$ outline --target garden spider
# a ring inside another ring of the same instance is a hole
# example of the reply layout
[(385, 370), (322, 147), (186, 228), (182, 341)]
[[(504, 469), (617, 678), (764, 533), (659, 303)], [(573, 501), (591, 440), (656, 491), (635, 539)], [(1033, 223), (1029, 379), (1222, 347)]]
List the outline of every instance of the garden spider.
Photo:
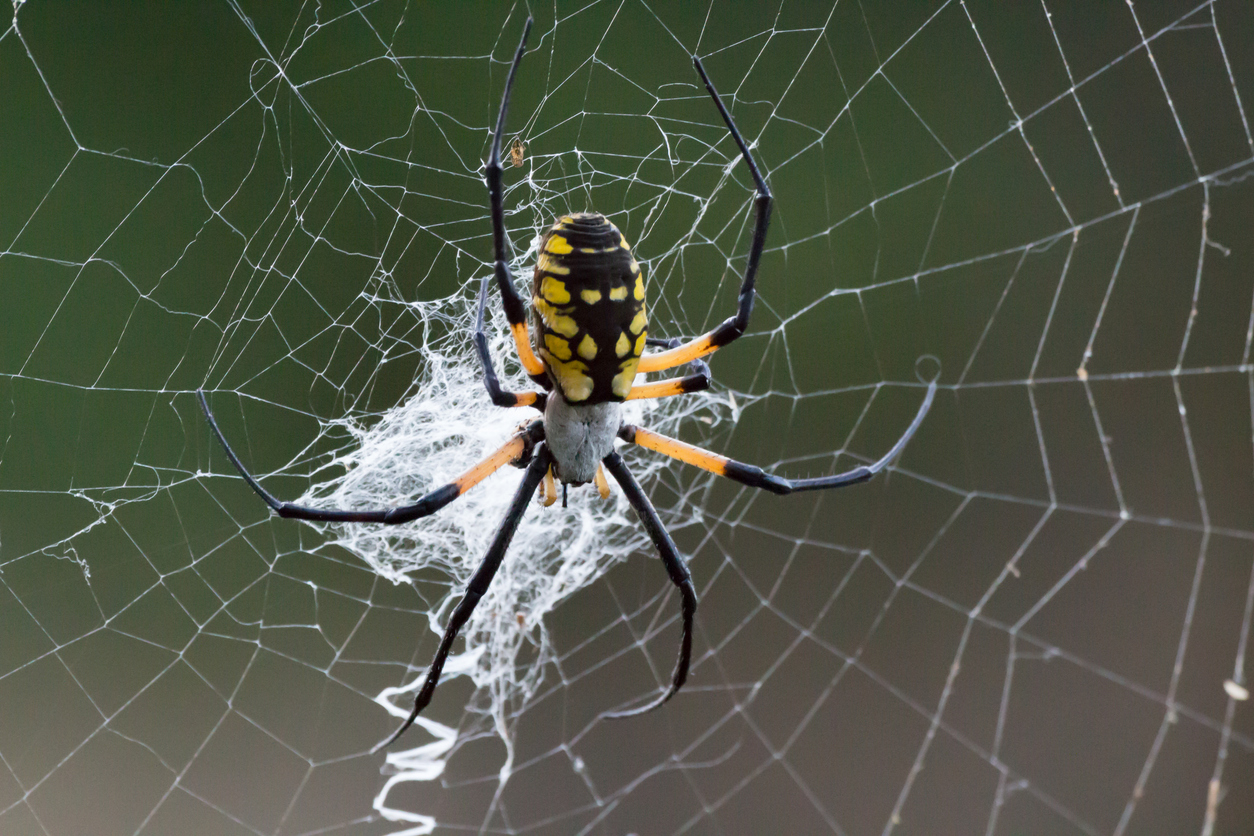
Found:
[[(645, 280), (620, 230), (599, 213), (560, 216), (541, 241), (534, 277), (529, 329), (528, 309), (513, 283), (503, 209), (501, 146), (511, 91), (532, 23), (528, 18), (506, 82), (486, 169), (494, 247), (494, 276), (522, 366), (542, 391), (515, 393), (502, 390), (489, 355), (484, 322), (489, 279), (486, 275), (480, 287), (474, 342), (490, 398), (497, 407), (535, 407), (543, 416), (523, 426), (497, 451), (452, 482), (428, 493), (412, 504), (377, 510), (325, 510), (279, 501), (250, 475), (224, 438), (201, 391), (197, 393), (207, 421), (237, 471), (278, 516), (311, 521), (400, 524), (433, 514), (509, 463), (526, 469), (502, 524), (451, 617), (408, 719), (379, 748), (392, 744), (412, 724), (431, 699), (453, 642), (495, 575), (532, 496), (541, 488), (546, 505), (556, 500), (556, 479), (566, 487), (595, 483), (604, 498), (610, 493), (601, 465), (615, 478), (646, 530), (682, 600), (682, 636), (677, 663), (668, 688), (645, 706), (606, 714), (617, 719), (658, 709), (682, 687), (688, 674), (697, 599), (689, 571), (656, 511), (614, 447), (616, 439), (650, 449), (741, 483), (778, 494), (841, 487), (868, 480), (901, 453), (930, 408), (937, 387), (934, 378), (911, 424), (889, 452), (877, 462), (835, 475), (790, 480), (622, 421), (620, 404), (626, 400), (666, 397), (707, 389), (710, 369), (703, 358), (740, 337), (746, 329), (754, 301), (754, 282), (767, 231), (772, 198), (749, 150), (696, 55), (692, 60), (754, 180), (756, 221), (735, 315), (705, 335), (688, 342), (646, 338)], [(636, 373), (659, 371), (690, 365), (695, 373), (636, 386)], [(665, 349), (646, 356), (645, 346)]]

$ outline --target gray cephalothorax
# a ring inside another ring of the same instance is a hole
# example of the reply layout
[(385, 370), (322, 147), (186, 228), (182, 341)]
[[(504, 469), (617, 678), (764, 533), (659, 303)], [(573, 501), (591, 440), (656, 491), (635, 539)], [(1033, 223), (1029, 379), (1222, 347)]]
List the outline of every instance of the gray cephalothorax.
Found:
[(571, 404), (558, 394), (548, 397), (545, 412), (545, 436), (554, 459), (556, 475), (564, 484), (581, 485), (592, 481), (601, 462), (613, 449), (614, 441), (622, 422), (620, 403), (612, 401), (586, 405)]

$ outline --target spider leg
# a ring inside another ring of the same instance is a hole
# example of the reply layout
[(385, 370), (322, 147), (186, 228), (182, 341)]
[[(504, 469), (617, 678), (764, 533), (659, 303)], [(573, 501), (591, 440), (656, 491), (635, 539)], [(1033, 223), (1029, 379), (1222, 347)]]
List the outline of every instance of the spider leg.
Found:
[[(523, 57), (525, 46), (533, 21), (528, 16), (507, 80), (496, 124), (489, 158), (485, 167), (485, 177), (488, 190), (494, 242), (494, 276), (502, 297), (502, 302), (522, 365), (535, 382), (547, 388), (551, 387), (543, 364), (533, 351), (527, 329), (527, 311), (523, 300), (516, 290), (509, 267), (509, 243), (505, 228), (502, 187), (501, 142), (511, 93), (517, 71)], [(484, 296), (480, 295), (480, 317), (484, 304)], [(481, 362), (486, 355), (482, 349), (480, 355)]]
[(634, 716), (654, 710), (668, 701), (682, 686), (687, 678), (691, 656), (693, 616), (697, 606), (697, 598), (689, 571), (669, 534), (665, 529), (656, 511), (617, 452), (612, 452), (601, 461), (619, 484), (656, 547), (672, 583), (677, 587), (682, 597), (682, 634), (679, 655), (670, 686), (662, 695), (647, 705), (634, 709), (610, 713), (604, 716), (615, 719)]
[[(696, 372), (681, 378), (673, 378), (632, 387), (625, 400), (658, 398), (703, 391), (710, 387), (711, 377), (709, 365), (699, 356), (686, 361)], [(678, 339), (647, 338), (646, 345), (653, 347), (676, 348), (683, 342)]]
[(551, 463), (551, 457), (545, 445), (540, 444), (516, 491), (508, 511), (485, 556), (468, 583), (465, 593), (453, 612), (422, 686), (416, 695), (413, 708), (405, 722), (388, 738), (371, 751), (377, 751), (388, 746), (401, 736), (414, 722), (423, 709), (429, 704), (454, 640), (489, 587), (505, 555), (506, 551), (538, 485)]
[(700, 448), (640, 427), (625, 425), (619, 430), (619, 437), (623, 440), (677, 459), (749, 486), (763, 489), (782, 495), (803, 491), (842, 487), (867, 481), (883, 469), (902, 452), (923, 421), (934, 399), (937, 384), (935, 380), (929, 383), (924, 400), (910, 425), (890, 450), (875, 463), (858, 467), (843, 473), (821, 477), (789, 479), (768, 473), (755, 466), (742, 463)]
[(671, 378), (660, 381), (633, 386), (624, 400), (651, 399), (696, 392), (708, 389), (710, 384), (710, 378), (708, 374), (697, 374), (689, 376)]
[(486, 275), (481, 284), (479, 295), (474, 337), (477, 354), (483, 373), (485, 387), (488, 391), (491, 400), (496, 406), (507, 407), (533, 406), (543, 413), (547, 399), (547, 394), (543, 392), (532, 392), (516, 393), (504, 390), (500, 384), (489, 353), (485, 328), (486, 303), (489, 279)]
[(756, 220), (753, 237), (739, 294), (737, 312), (712, 331), (687, 343), (656, 354), (643, 356), (637, 369), (641, 372), (658, 371), (675, 367), (711, 353), (742, 336), (747, 328), (754, 302), (756, 274), (763, 249), (770, 218), (772, 196), (744, 140), (706, 73), (699, 58), (693, 55), (693, 64), (714, 101), (754, 180), (757, 193), (755, 200)]
[(664, 380), (632, 387), (625, 400), (632, 401), (648, 400), (652, 397), (669, 397), (673, 395), (689, 395), (693, 392), (700, 392), (710, 389), (710, 375), (689, 375), (685, 377), (668, 377)]
[(543, 438), (543, 421), (536, 420), (518, 432), (498, 450), (453, 481), (428, 493), (410, 505), (374, 510), (342, 510), (313, 508), (279, 500), (267, 491), (245, 468), (226, 440), (207, 404), (203, 391), (198, 390), (197, 395), (206, 419), (229, 459), (245, 480), (279, 517), (322, 522), (370, 522), (388, 524), (404, 523), (432, 514), (456, 499), (506, 464), (527, 460), (536, 444)]
[(650, 347), (673, 348), (681, 345), (683, 341), (677, 338), (664, 338), (651, 336), (646, 338), (646, 345)]

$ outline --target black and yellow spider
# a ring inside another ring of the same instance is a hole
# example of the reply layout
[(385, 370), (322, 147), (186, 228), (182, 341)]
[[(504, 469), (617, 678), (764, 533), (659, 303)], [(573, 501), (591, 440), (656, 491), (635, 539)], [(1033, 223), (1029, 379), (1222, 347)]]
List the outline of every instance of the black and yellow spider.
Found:
[[(276, 500), (247, 472), (219, 429), (202, 392), (197, 392), (204, 414), (234, 467), (278, 516), (312, 521), (399, 524), (433, 514), (509, 463), (526, 471), (491, 545), (451, 617), (407, 721), (381, 746), (395, 742), (429, 703), (454, 640), (489, 587), (532, 496), (541, 488), (547, 505), (556, 500), (556, 479), (566, 487), (595, 483), (603, 497), (610, 493), (601, 465), (615, 478), (647, 531), (682, 598), (682, 639), (670, 686), (648, 705), (607, 715), (614, 718), (636, 715), (660, 707), (682, 687), (688, 674), (696, 596), (689, 571), (657, 513), (614, 448), (615, 439), (653, 450), (744, 484), (778, 494), (841, 487), (869, 480), (901, 452), (929, 410), (937, 386), (933, 379), (913, 421), (890, 451), (876, 463), (831, 476), (790, 480), (622, 421), (620, 404), (627, 400), (665, 397), (703, 390), (709, 386), (709, 369), (703, 358), (740, 337), (746, 330), (754, 302), (754, 282), (769, 222), (772, 197), (743, 139), (696, 56), (692, 60), (756, 184), (756, 223), (735, 314), (709, 333), (688, 342), (647, 338), (646, 288), (643, 275), (623, 235), (606, 217), (592, 212), (560, 216), (542, 240), (534, 274), (529, 328), (527, 306), (513, 285), (502, 201), (501, 145), (510, 95), (532, 23), (528, 18), (507, 79), (486, 170), (494, 246), (494, 275), (523, 368), (543, 391), (515, 393), (502, 390), (489, 355), (484, 320), (489, 278), (481, 284), (474, 341), (489, 396), (497, 407), (535, 407), (543, 416), (527, 424), (497, 451), (452, 482), (434, 490), (409, 505), (377, 510), (326, 510)], [(636, 373), (660, 371), (690, 364), (694, 374), (636, 386)], [(646, 346), (665, 350), (645, 355)]]

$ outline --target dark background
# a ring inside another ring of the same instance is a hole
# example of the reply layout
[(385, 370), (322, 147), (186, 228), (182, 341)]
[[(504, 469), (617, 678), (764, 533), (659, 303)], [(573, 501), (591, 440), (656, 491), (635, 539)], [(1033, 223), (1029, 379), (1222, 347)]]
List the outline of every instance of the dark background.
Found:
[[(1249, 658), (1254, 559), (1251, 320), (1254, 273), (1254, 14), (1248, 2), (841, 3), (589, 4), (540, 8), (509, 121), (530, 159), (507, 173), (516, 246), (555, 212), (596, 207), (619, 223), (649, 273), (653, 333), (694, 335), (730, 314), (749, 236), (751, 186), (719, 121), (690, 66), (702, 54), (778, 197), (751, 334), (712, 360), (718, 385), (744, 408), (735, 424), (691, 428), (684, 437), (789, 474), (815, 474), (873, 459), (890, 447), (920, 402), (917, 357), (939, 360), (941, 387), (931, 414), (893, 472), (847, 492), (786, 498), (759, 495), (677, 467), (646, 486), (673, 526), (701, 593), (693, 679), (670, 706), (645, 718), (611, 724), (597, 714), (651, 690), (673, 660), (678, 603), (648, 552), (567, 601), (545, 621), (560, 661), (514, 727), (513, 775), (498, 781), (507, 751), (457, 678), (443, 684), (428, 714), (463, 731), (442, 775), (393, 789), (390, 805), (433, 817), (438, 833), (1247, 833), (1254, 824), (1254, 712), (1224, 691)], [(370, 422), (410, 395), (428, 334), (405, 303), (471, 292), (491, 250), (480, 164), (525, 8), (498, 4), (28, 3), (19, 5), (0, 42), (0, 826), (6, 834), (388, 833), (404, 828), (374, 812), (385, 759), (367, 753), (394, 722), (371, 698), (423, 666), (435, 647), (421, 590), (389, 585), (303, 524), (272, 520), (223, 459), (194, 403), (201, 386), (258, 473), (301, 462), (267, 484), (294, 497), (342, 439), (320, 422), (351, 416)]]

